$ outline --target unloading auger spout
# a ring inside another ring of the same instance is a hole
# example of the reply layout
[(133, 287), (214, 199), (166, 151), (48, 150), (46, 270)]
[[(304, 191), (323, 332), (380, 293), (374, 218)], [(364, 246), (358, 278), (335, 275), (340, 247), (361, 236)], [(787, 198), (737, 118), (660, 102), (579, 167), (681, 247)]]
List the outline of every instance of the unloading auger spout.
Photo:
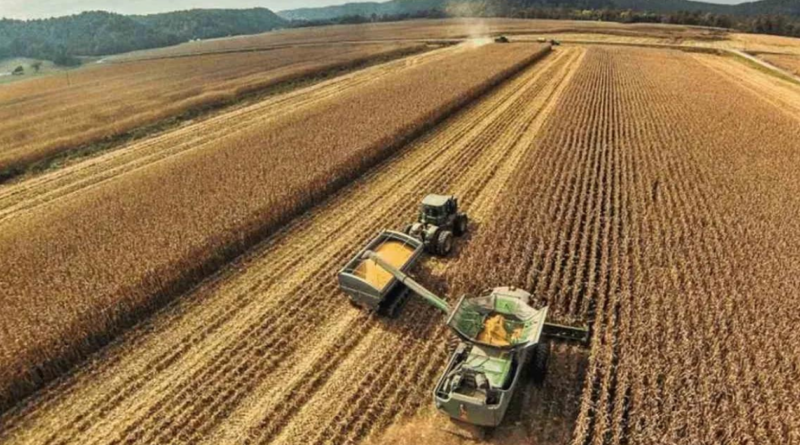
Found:
[(376, 252), (367, 249), (362, 256), (362, 260), (372, 260), (402, 284), (421, 297), (431, 305), (448, 315), (450, 314), (451, 310), (450, 306), (444, 300), (415, 281), (409, 276), (382, 259)]

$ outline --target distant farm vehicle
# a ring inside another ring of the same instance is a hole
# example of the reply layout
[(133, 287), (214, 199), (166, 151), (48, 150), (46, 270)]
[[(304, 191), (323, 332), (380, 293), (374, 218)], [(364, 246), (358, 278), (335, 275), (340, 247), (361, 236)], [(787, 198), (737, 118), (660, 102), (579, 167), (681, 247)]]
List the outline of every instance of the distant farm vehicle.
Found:
[(540, 37), (536, 39), (538, 43), (550, 43), (552, 47), (553, 46), (560, 46), (561, 42), (557, 40), (553, 39), (549, 39), (549, 40), (543, 37)]
[(451, 253), (453, 246), (453, 238), (462, 236), (468, 232), (468, 216), (464, 213), (459, 213), (457, 197), (431, 194), (425, 197), (421, 203), (418, 221), (405, 227), (405, 233), (421, 241), (429, 253), (442, 256), (446, 256)]
[(359, 306), (372, 309), (386, 315), (396, 315), (409, 293), (413, 292), (447, 316), (447, 324), (454, 334), (456, 341), (446, 368), (433, 391), (436, 408), (454, 419), (481, 427), (495, 427), (501, 423), (514, 394), (526, 377), (540, 385), (545, 379), (550, 348), (546, 338), (562, 339), (586, 342), (589, 336), (588, 329), (557, 325), (546, 322), (548, 307), (536, 309), (532, 306), (532, 296), (526, 291), (509, 287), (500, 287), (487, 291), (476, 297), (461, 296), (454, 308), (405, 274), (421, 256), (424, 246), (420, 240), (401, 233), (384, 231), (353, 258), (338, 275), (340, 288)]
[(500, 36), (494, 39), (495, 43), (510, 43), (510, 40), (505, 36)]

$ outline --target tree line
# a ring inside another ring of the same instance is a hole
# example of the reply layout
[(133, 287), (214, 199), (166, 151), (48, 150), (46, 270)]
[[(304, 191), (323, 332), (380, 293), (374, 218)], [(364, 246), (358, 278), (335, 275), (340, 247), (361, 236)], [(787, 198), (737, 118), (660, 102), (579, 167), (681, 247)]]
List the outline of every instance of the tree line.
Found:
[(27, 21), (4, 19), (0, 20), (0, 59), (10, 57), (25, 57), (48, 60), (60, 65), (80, 65), (80, 56), (100, 56), (173, 45), (195, 39), (203, 39), (263, 32), (285, 26), (286, 22), (268, 9), (257, 8), (246, 10), (196, 10), (141, 16), (127, 16), (105, 12), (87, 12), (67, 17)]
[(745, 16), (697, 10), (682, 10), (671, 12), (653, 12), (611, 8), (585, 9), (570, 7), (523, 7), (515, 6), (509, 2), (480, 3), (455, 11), (437, 8), (406, 13), (394, 14), (349, 15), (328, 19), (303, 21), (298, 19), (290, 24), (295, 27), (320, 26), (335, 24), (355, 24), (373, 22), (384, 22), (428, 18), (433, 19), (459, 17), (498, 17), (507, 18), (606, 21), (624, 23), (654, 23), (701, 26), (731, 29), (748, 33), (756, 33), (800, 37), (800, 20), (792, 16), (777, 14), (763, 14), (751, 16)]

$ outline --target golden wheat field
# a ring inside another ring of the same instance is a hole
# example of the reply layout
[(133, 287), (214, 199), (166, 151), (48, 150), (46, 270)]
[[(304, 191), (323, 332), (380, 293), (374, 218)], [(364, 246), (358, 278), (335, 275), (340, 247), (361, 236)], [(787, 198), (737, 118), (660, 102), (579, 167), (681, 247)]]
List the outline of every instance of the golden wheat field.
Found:
[[(732, 56), (618, 45), (467, 42), (417, 53), (272, 96), (0, 188), (0, 336), (0, 444), (553, 444), (790, 444), (800, 441), (800, 336), (797, 329), (800, 294), (800, 86)], [(441, 314), (413, 296), (396, 320), (351, 306), (335, 281), (338, 270), (381, 230), (401, 228), (416, 216), (420, 199), (428, 193), (455, 194), (470, 217), (470, 232), (447, 258), (426, 256), (411, 275), (450, 302), (495, 286), (514, 286), (530, 291), (555, 322), (592, 327), (589, 344), (554, 342), (544, 385), (527, 382), (516, 393), (503, 423), (476, 443), (450, 434), (442, 426), (450, 421), (433, 407), (432, 391), (448, 360), (448, 329)], [(309, 43), (326, 33), (359, 40), (381, 25), (281, 32), (271, 39)], [(415, 30), (455, 39), (466, 21), (431, 22)], [(490, 21), (487, 25), (511, 32), (533, 24)], [(673, 32), (659, 25), (641, 32)], [(230, 45), (235, 39), (199, 44)]]

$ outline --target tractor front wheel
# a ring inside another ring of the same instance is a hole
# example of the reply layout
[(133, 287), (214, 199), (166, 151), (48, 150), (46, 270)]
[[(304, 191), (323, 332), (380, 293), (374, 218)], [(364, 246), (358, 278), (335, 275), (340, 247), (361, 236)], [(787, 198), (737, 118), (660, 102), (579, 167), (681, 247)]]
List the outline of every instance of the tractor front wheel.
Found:
[(440, 256), (447, 256), (451, 253), (453, 246), (453, 237), (452, 232), (448, 231), (442, 231), (437, 238), (437, 250)]
[(547, 368), (550, 352), (550, 344), (546, 342), (540, 342), (533, 348), (533, 354), (530, 366), (531, 366), (531, 373), (534, 383), (539, 386), (543, 385), (547, 372)]
[(455, 223), (454, 230), (454, 234), (459, 237), (465, 235), (468, 231), (468, 218), (466, 214), (460, 214), (457, 218)]

